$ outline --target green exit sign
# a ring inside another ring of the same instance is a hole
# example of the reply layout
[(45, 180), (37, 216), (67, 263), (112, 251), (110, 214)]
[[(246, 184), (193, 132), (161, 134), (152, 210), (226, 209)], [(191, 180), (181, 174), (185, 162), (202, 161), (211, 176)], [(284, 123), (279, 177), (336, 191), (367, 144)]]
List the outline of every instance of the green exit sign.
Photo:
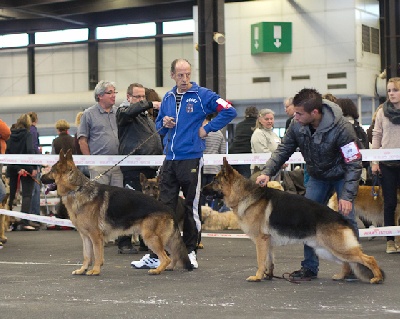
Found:
[(251, 25), (251, 55), (267, 52), (274, 52), (279, 53), (292, 52), (292, 22), (262, 22)]

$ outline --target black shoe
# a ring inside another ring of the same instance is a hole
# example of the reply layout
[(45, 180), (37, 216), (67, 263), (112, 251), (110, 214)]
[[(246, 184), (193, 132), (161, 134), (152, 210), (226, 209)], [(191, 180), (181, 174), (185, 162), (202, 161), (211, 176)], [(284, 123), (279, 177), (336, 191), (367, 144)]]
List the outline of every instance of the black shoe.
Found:
[(290, 274), (290, 278), (294, 279), (295, 280), (308, 280), (315, 279), (317, 278), (317, 274), (311, 271), (310, 269), (302, 267), (300, 270), (295, 271)]
[(355, 272), (350, 272), (349, 274), (344, 277), (344, 279), (345, 281), (350, 282), (359, 281), (359, 278), (356, 277), (354, 273)]
[(133, 247), (123, 246), (124, 247), (119, 247), (118, 250), (118, 254), (138, 254), (138, 250), (137, 249)]

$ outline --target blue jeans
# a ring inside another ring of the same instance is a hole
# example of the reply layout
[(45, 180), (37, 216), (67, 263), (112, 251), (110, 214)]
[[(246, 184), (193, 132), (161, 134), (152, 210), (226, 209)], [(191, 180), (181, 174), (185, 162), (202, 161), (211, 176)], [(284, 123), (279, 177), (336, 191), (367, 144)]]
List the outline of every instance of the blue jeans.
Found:
[[(30, 211), (29, 213), (31, 214), (40, 215), (40, 201), (41, 185), (40, 185), (35, 182), (34, 185), (32, 195)], [(40, 180), (40, 174), (39, 172), (35, 178), (35, 179)], [(38, 167), (38, 171), (40, 170)]]
[[(312, 200), (324, 205), (327, 205), (329, 199), (335, 191), (340, 197), (344, 184), (344, 180), (333, 181), (329, 181), (319, 180), (314, 178), (310, 176), (307, 183), (305, 197)], [(301, 263), (301, 266), (310, 270), (317, 275), (318, 271), (319, 264), (319, 260), (313, 248), (306, 245), (304, 245), (304, 259)], [(349, 215), (344, 218), (347, 218), (357, 232), (358, 235), (358, 228), (355, 219), (354, 204), (352, 210)]]

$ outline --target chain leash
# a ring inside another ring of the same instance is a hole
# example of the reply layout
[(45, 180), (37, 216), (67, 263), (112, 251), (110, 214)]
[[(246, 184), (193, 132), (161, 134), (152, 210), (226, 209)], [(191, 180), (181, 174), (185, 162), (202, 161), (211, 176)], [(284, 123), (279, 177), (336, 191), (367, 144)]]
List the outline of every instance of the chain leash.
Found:
[(159, 131), (165, 127), (163, 126), (157, 130), (157, 131), (152, 134), (144, 141), (135, 148), (128, 154), (120, 160), (115, 164), (102, 173), (92, 179), (89, 180), (91, 181), (95, 181), (99, 179), (103, 176), (109, 172), (130, 156), (138, 149), (143, 145), (149, 141), (153, 136), (157, 134), (158, 136)]

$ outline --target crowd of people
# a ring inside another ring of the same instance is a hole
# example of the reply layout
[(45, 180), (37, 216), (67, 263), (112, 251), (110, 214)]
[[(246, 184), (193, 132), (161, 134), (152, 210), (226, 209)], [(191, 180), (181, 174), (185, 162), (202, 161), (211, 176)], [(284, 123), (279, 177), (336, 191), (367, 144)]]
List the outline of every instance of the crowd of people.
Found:
[[(149, 178), (159, 177), (160, 200), (175, 212), (179, 196), (183, 194), (184, 202), (183, 238), (192, 265), (198, 269), (197, 248), (201, 234), (201, 205), (213, 205), (212, 199), (202, 198), (200, 192), (201, 187), (210, 182), (219, 170), (219, 166), (203, 166), (203, 154), (223, 154), (227, 153), (225, 136), (221, 130), (237, 116), (236, 111), (231, 104), (216, 93), (191, 81), (191, 63), (184, 59), (176, 59), (171, 63), (170, 75), (176, 85), (161, 98), (155, 91), (135, 82), (128, 86), (125, 99), (119, 106), (115, 105), (117, 92), (115, 82), (101, 80), (94, 89), (95, 104), (76, 116), (77, 133), (73, 136), (69, 135), (70, 124), (62, 118), (54, 124), (58, 135), (52, 142), (52, 155), (71, 149), (73, 154), (86, 155), (166, 155), (161, 167), (147, 166), (88, 166), (79, 168), (89, 177), (103, 184), (129, 188), (141, 191), (140, 173)], [(358, 230), (353, 203), (356, 197), (363, 170), (372, 174), (379, 174), (384, 198), (384, 225), (392, 227), (395, 223), (394, 217), (397, 204), (397, 191), (400, 181), (400, 161), (362, 162), (361, 149), (391, 149), (400, 147), (397, 135), (400, 131), (400, 78), (391, 78), (387, 85), (388, 100), (381, 105), (374, 116), (369, 138), (358, 122), (359, 114), (353, 100), (344, 98), (338, 99), (330, 94), (321, 95), (316, 89), (303, 89), (294, 96), (283, 100), (284, 109), (288, 117), (283, 138), (275, 133), (275, 112), (267, 108), (259, 110), (254, 106), (246, 107), (244, 120), (237, 123), (234, 138), (229, 148), (229, 154), (258, 153), (271, 153), (269, 160), (257, 168), (262, 171), (255, 182), (263, 188), (269, 180), (281, 181), (281, 172), (290, 156), (298, 150), (302, 153), (305, 163), (305, 197), (326, 205), (333, 192), (337, 194), (339, 211)], [(37, 129), (38, 117), (34, 111), (20, 116), (11, 129), (0, 119), (0, 152), (10, 154), (41, 154)], [(10, 194), (8, 209), (12, 210), (17, 192), (22, 188), (21, 211), (40, 215), (40, 166), (32, 165), (9, 164), (5, 173), (9, 180)], [(319, 269), (319, 260), (312, 248), (304, 244), (304, 259), (299, 270), (292, 272), (293, 277), (312, 279), (317, 277)], [(132, 236), (122, 236), (117, 239), (119, 254), (134, 254), (149, 250), (141, 239), (139, 250), (132, 245)], [(155, 268), (159, 265), (158, 256), (149, 251), (140, 260), (132, 261), (133, 268), (144, 269)], [(386, 253), (400, 253), (400, 248), (395, 244), (394, 236), (387, 238)], [(239, 173), (249, 178), (254, 168), (247, 164), (233, 166)], [(26, 219), (20, 222), (18, 230), (37, 230), (39, 225)], [(6, 191), (2, 181), (0, 187), (0, 201), (4, 198)], [(351, 280), (352, 274), (346, 278), (333, 278)]]

